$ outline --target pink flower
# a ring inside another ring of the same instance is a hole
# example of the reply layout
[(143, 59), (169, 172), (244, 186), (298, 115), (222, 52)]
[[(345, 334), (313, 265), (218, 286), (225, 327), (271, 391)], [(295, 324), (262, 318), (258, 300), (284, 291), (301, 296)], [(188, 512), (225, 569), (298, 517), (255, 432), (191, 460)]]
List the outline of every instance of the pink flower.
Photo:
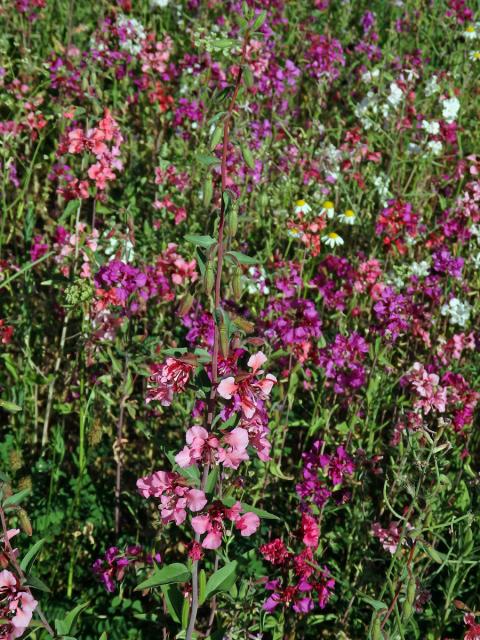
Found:
[(248, 366), (252, 369), (252, 373), (241, 373), (235, 377), (231, 376), (224, 378), (217, 387), (218, 394), (226, 400), (235, 399), (235, 404), (240, 406), (244, 416), (248, 419), (252, 418), (256, 411), (260, 401), (266, 399), (276, 381), (276, 377), (269, 373), (261, 381), (256, 378), (264, 372), (260, 368), (267, 358), (261, 351), (256, 354), (251, 356), (248, 362)]
[(193, 512), (197, 512), (203, 509), (207, 502), (205, 494), (202, 490), (190, 488), (187, 484), (186, 479), (174, 472), (169, 472), (159, 471), (149, 476), (146, 476), (137, 480), (137, 487), (139, 491), (145, 498), (154, 497), (160, 499), (160, 509), (162, 520), (165, 525), (172, 520), (178, 525), (185, 521), (187, 508)]
[(160, 365), (152, 365), (150, 368), (152, 374), (149, 379), (150, 386), (147, 391), (146, 402), (148, 403), (154, 400), (159, 401), (163, 406), (167, 406), (171, 405), (173, 398), (173, 393), (184, 392), (194, 368), (193, 364), (185, 359), (180, 360), (169, 356), (164, 363)]
[(29, 625), (32, 617), (33, 612), (38, 604), (31, 594), (22, 590), (14, 574), (7, 570), (0, 571), (0, 618), (8, 621), (0, 627), (0, 631), (2, 640), (12, 640), (21, 636)]
[(319, 535), (319, 528), (317, 523), (315, 519), (311, 516), (305, 513), (302, 516), (302, 529), (303, 541), (306, 546), (314, 548), (318, 547)]
[(260, 525), (260, 519), (257, 514), (251, 512), (247, 512), (236, 520), (235, 525), (238, 530), (240, 530), (242, 536), (247, 537), (255, 533)]
[(209, 549), (216, 549), (221, 545), (222, 539), (225, 529), (225, 519), (229, 520), (235, 523), (236, 528), (240, 531), (242, 536), (250, 536), (258, 529), (260, 522), (259, 518), (255, 513), (248, 512), (241, 516), (240, 515), (242, 508), (240, 502), (236, 502), (232, 507), (228, 508), (219, 502), (215, 502), (209, 508), (207, 513), (192, 518), (192, 526), (195, 532), (199, 535), (207, 534), (201, 543), (201, 547)]
[(184, 448), (175, 458), (178, 465), (183, 468), (191, 465), (203, 459), (205, 462), (212, 461), (214, 452), (218, 447), (218, 439), (214, 436), (210, 435), (206, 429), (200, 426), (194, 426), (187, 430), (186, 439), (187, 444)]

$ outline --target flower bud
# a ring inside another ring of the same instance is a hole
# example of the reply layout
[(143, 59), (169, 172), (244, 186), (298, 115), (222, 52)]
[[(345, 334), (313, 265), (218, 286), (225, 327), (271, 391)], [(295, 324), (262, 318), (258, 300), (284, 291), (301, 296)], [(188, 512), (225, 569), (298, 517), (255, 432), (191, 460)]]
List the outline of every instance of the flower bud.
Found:
[(371, 639), (374, 640), (383, 640), (383, 636), (381, 628), (381, 623), (379, 617), (376, 617), (373, 623), (372, 628)]
[(413, 607), (411, 603), (406, 600), (404, 603), (403, 607), (402, 616), (404, 620), (406, 620), (410, 618), (413, 612)]
[(255, 168), (255, 164), (253, 156), (247, 144), (241, 144), (241, 148), (242, 156), (246, 164), (249, 168), (253, 170)]
[(212, 135), (210, 143), (210, 150), (214, 150), (221, 140), (223, 135), (223, 124), (219, 124), (215, 129)]
[(416, 591), (416, 582), (414, 578), (413, 577), (409, 579), (407, 586), (407, 602), (411, 604), (412, 606), (415, 601)]
[(204, 279), (204, 288), (207, 295), (210, 295), (213, 289), (214, 285), (215, 276), (214, 275), (213, 266), (209, 263), (208, 263), (205, 270)]
[(207, 208), (210, 204), (212, 199), (213, 193), (213, 182), (211, 174), (209, 174), (205, 179), (203, 187), (203, 205)]
[(244, 82), (247, 88), (249, 88), (253, 86), (254, 82), (253, 75), (251, 70), (249, 66), (246, 66), (243, 71), (243, 74)]
[(224, 358), (228, 358), (229, 352), (229, 347), (228, 330), (226, 324), (222, 321), (219, 327), (219, 332), (221, 352)]
[(232, 285), (234, 297), (235, 301), (239, 303), (242, 293), (241, 271), (239, 267), (236, 267), (233, 276)]
[(236, 234), (238, 229), (238, 212), (236, 204), (233, 204), (229, 209), (227, 222), (228, 224), (228, 232), (229, 236), (233, 238)]

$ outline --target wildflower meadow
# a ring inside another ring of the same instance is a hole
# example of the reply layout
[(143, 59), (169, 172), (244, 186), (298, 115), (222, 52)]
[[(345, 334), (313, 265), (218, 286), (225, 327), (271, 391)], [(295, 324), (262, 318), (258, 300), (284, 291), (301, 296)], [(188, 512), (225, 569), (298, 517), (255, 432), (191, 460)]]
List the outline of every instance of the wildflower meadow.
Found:
[(480, 84), (480, 6), (476, 0), (13, 0), (2, 1), (0, 13), (0, 640), (480, 640)]

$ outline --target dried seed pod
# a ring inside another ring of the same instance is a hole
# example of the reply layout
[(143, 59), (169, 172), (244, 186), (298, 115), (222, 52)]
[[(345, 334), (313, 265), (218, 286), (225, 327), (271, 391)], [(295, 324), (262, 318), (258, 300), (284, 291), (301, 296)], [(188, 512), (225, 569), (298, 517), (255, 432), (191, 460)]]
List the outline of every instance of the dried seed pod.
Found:
[(31, 490), (32, 488), (32, 481), (31, 476), (27, 475), (19, 479), (18, 484), (18, 489), (19, 491), (28, 490), (26, 489)]
[(19, 470), (23, 465), (23, 460), (21, 452), (15, 449), (10, 451), (9, 457), (10, 467), (12, 472), (15, 472)]
[(22, 507), (17, 512), (18, 517), (20, 526), (23, 532), (27, 534), (28, 536), (32, 536), (33, 531), (31, 523), (27, 513)]

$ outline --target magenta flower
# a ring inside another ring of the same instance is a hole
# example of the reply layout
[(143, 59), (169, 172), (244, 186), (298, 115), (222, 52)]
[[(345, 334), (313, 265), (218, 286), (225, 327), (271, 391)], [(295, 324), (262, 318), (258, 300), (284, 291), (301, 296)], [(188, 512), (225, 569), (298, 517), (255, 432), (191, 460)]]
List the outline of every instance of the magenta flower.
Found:
[(147, 390), (146, 401), (148, 403), (154, 400), (158, 401), (164, 406), (169, 406), (172, 402), (174, 393), (179, 393), (185, 391), (186, 387), (193, 372), (194, 366), (186, 360), (182, 360), (172, 357), (168, 357), (164, 363), (160, 365), (151, 365), (151, 375), (149, 379), (149, 389)]
[(319, 529), (317, 521), (311, 516), (305, 513), (302, 516), (302, 539), (304, 544), (308, 547), (317, 548), (319, 540)]

